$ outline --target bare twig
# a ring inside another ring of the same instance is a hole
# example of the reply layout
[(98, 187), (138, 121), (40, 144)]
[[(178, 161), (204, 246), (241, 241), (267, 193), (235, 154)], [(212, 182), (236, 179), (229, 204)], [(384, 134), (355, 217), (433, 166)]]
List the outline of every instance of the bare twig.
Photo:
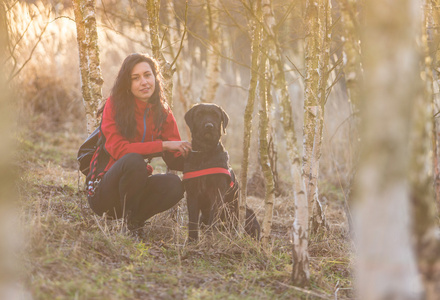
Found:
[(27, 64), (32, 58), (34, 52), (41, 41), (42, 38), (48, 26), (48, 25), (57, 20), (63, 18), (65, 18), (65, 16), (59, 16), (61, 17), (56, 17), (56, 18), (46, 23), (39, 36), (37, 41), (33, 47), (27, 59), (18, 70), (14, 72), (15, 68), (11, 71), (8, 81), (9, 82), (18, 75), (21, 71)]
[(304, 80), (305, 78), (305, 77), (299, 70), (293, 62), (287, 55), (286, 57), (291, 64), (292, 64), (295, 69)]
[(279, 31), (278, 30), (283, 24), (286, 20), (288, 16), (291, 12), (293, 10), (294, 6), (296, 3), (293, 1), (292, 1), (286, 12), (278, 23), (278, 24), (275, 25), (275, 31)]
[(137, 40), (116, 29), (113, 28), (105, 24), (102, 23), (97, 25), (102, 28), (104, 28), (110, 29), (110, 30), (123, 37), (134, 43), (138, 44), (148, 49), (149, 47), (150, 46), (142, 41)]
[(176, 62), (180, 54), (182, 49), (183, 49), (183, 44), (184, 40), (187, 30), (187, 20), (188, 4), (188, 0), (186, 2), (185, 12), (185, 16), (184, 31), (182, 35), (182, 36), (178, 52), (176, 55), (176, 56), (170, 66), (172, 68), (173, 66)]
[(166, 27), (163, 33), (163, 34), (159, 47), (159, 49), (162, 49), (162, 47), (166, 34), (167, 30), (168, 32), (168, 27)]
[(222, 7), (223, 5), (223, 10), (227, 13), (229, 17), (233, 22), (236, 27), (243, 33), (245, 33), (248, 38), (251, 39), (249, 36), (247, 29), (246, 29), (242, 26), (236, 20), (232, 15), (229, 10), (221, 0)]
[(7, 9), (4, 11), (9, 12), (19, 1), (20, 0), (16, 0), (15, 2), (10, 5), (12, 6), (8, 6), (6, 2), (4, 2)]

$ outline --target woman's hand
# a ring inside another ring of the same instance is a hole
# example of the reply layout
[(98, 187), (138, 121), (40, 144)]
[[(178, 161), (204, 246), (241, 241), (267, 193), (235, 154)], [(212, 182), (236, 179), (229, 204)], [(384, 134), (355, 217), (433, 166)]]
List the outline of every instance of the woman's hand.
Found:
[(191, 143), (190, 143), (186, 141), (163, 141), (162, 143), (164, 152), (165, 151), (180, 151), (185, 158), (186, 158), (191, 151), (192, 149)]

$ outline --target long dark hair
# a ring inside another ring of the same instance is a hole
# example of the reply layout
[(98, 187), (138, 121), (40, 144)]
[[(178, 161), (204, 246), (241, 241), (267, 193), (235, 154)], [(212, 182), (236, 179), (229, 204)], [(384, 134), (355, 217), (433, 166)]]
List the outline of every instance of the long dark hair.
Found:
[[(115, 121), (120, 132), (125, 138), (129, 139), (134, 137), (136, 133), (135, 106), (135, 101), (134, 96), (131, 91), (131, 73), (135, 65), (142, 62), (147, 62), (151, 68), (155, 78), (155, 88), (154, 92), (148, 101), (149, 103), (153, 104), (152, 110), (155, 130), (160, 130), (163, 122), (166, 118), (168, 114), (168, 107), (166, 104), (159, 74), (158, 64), (153, 58), (144, 54), (134, 53), (127, 56), (122, 64), (111, 91), (110, 98), (111, 98), (115, 113)], [(105, 102), (98, 112), (98, 114), (102, 113), (105, 105)]]

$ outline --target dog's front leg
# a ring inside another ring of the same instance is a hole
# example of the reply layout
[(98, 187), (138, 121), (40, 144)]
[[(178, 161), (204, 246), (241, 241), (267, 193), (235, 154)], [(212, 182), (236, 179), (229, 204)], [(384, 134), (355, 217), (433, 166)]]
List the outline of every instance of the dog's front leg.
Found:
[(217, 227), (216, 226), (220, 216), (222, 203), (222, 196), (219, 192), (219, 190), (218, 190), (208, 196), (210, 197), (209, 201), (210, 205), (210, 210), (208, 226), (208, 232), (212, 234), (212, 230)]
[(197, 241), (198, 239), (199, 207), (197, 199), (193, 195), (192, 197), (188, 196), (187, 202), (188, 214), (189, 223), (188, 224), (189, 235), (189, 240), (192, 241)]

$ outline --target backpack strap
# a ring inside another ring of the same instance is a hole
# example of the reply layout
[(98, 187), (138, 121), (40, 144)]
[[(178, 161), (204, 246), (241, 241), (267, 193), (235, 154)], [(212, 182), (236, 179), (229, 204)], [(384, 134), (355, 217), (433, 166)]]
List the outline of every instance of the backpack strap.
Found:
[[(99, 127), (99, 138), (97, 144), (97, 148), (92, 158), (90, 165), (90, 171), (87, 177), (86, 176), (87, 190), (88, 196), (93, 197), (95, 193), (95, 190), (102, 178), (105, 173), (104, 169), (98, 173), (99, 169), (98, 163), (102, 154), (105, 154), (105, 137), (101, 130), (102, 118)], [(108, 163), (108, 159), (103, 160)]]

